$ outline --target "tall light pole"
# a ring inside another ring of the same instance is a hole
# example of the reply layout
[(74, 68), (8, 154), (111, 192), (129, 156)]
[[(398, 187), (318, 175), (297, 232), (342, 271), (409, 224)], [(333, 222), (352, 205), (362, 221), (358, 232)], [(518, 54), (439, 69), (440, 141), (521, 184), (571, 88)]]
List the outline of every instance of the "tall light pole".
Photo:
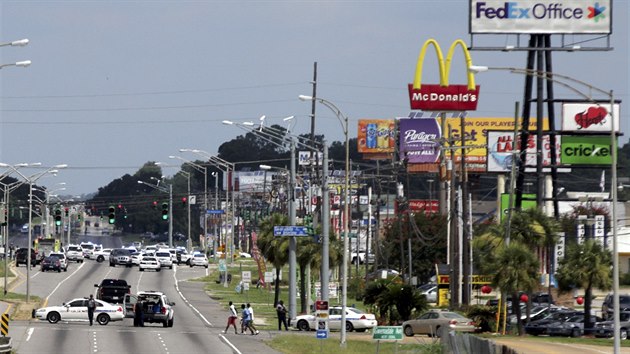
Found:
[[(13, 166), (9, 166), (12, 170), (23, 178), (29, 185), (29, 213), (28, 222), (29, 226), (28, 231), (28, 249), (27, 256), (26, 281), (27, 289), (26, 298), (27, 304), (30, 300), (30, 278), (31, 258), (31, 254), (30, 250), (32, 246), (32, 206), (33, 200), (32, 196), (33, 190), (33, 184), (40, 178), (49, 173), (56, 174), (59, 169), (67, 168), (67, 164), (62, 164), (53, 166), (46, 169), (42, 172), (29, 176), (25, 175), (21, 172), (17, 168)], [(38, 166), (42, 163), (33, 163), (35, 164), (30, 164), (30, 166)]]
[(342, 308), (341, 331), (341, 335), (340, 344), (345, 346), (346, 342), (346, 317), (347, 297), (348, 265), (349, 232), (348, 225), (350, 220), (349, 209), (350, 196), (349, 189), (349, 175), (350, 171), (349, 152), (349, 144), (348, 117), (342, 113), (340, 109), (334, 104), (326, 99), (303, 95), (297, 97), (303, 101), (316, 101), (327, 107), (336, 115), (342, 126), (345, 137), (345, 176), (344, 199), (344, 232), (343, 267), (342, 280), (343, 284), (342, 293)]
[[(617, 207), (617, 156), (618, 152), (614, 111), (614, 107), (615, 103), (613, 91), (604, 90), (591, 85), (585, 82), (566, 75), (530, 69), (505, 67), (469, 66), (468, 70), (474, 73), (484, 72), (489, 70), (506, 71), (511, 73), (518, 74), (540, 78), (554, 82), (566, 88), (575, 93), (589, 102), (599, 104), (599, 102), (573, 85), (578, 85), (587, 89), (589, 93), (596, 92), (607, 97), (610, 105), (610, 115), (611, 127), (610, 131), (611, 157), (611, 185), (612, 207), (613, 267), (613, 303), (614, 311), (613, 315), (614, 329), (614, 354), (620, 353), (620, 333), (619, 274), (618, 244), (617, 233), (618, 224), (616, 211)], [(555, 199), (556, 191), (552, 191)]]
[[(220, 238), (218, 234), (218, 226), (215, 219), (214, 226), (213, 251), (213, 259), (214, 263), (216, 263), (217, 241), (218, 238), (220, 242)], [(214, 177), (215, 181), (215, 189), (214, 206), (214, 210), (218, 210), (219, 195), (218, 190), (218, 183), (219, 173), (217, 172), (212, 172), (212, 176)]]
[(203, 221), (204, 223), (203, 228), (204, 236), (203, 234), (204, 241), (207, 236), (207, 218), (208, 204), (207, 181), (207, 167), (198, 164), (191, 161), (178, 156), (172, 156), (172, 155), (168, 158), (174, 159), (178, 159), (191, 166), (198, 171), (203, 173), (204, 177), (204, 202)]
[(187, 215), (188, 221), (187, 230), (188, 234), (187, 235), (188, 239), (187, 243), (188, 249), (190, 252), (192, 246), (191, 231), (191, 217), (190, 196), (190, 180), (191, 174), (188, 172), (181, 170), (180, 172), (184, 174), (187, 178), (187, 192), (188, 192), (186, 197), (187, 199), (186, 206), (187, 204)]

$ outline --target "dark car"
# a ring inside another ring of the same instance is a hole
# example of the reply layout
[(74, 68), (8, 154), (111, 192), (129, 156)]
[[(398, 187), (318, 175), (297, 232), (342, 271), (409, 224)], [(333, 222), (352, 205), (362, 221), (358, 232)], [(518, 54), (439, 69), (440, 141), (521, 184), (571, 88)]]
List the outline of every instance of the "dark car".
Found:
[[(595, 337), (602, 338), (610, 338), (614, 336), (614, 320), (609, 320), (607, 321), (597, 322), (593, 329), (593, 333)], [(620, 339), (624, 340), (628, 339), (628, 334), (630, 331), (630, 312), (620, 312), (620, 327), (619, 331)]]
[[(27, 258), (28, 256), (28, 249), (26, 248), (20, 248), (16, 250), (15, 257), (15, 263), (16, 267), (20, 265), (20, 264), (24, 264), (26, 266), (28, 262)], [(37, 265), (38, 261), (37, 253), (35, 250), (31, 249), (31, 266), (33, 266)]]
[(110, 303), (123, 303), (125, 295), (130, 293), (131, 286), (123, 279), (103, 279), (100, 284), (94, 284), (94, 286), (98, 288), (96, 298)]
[(59, 258), (52, 256), (48, 256), (50, 257), (45, 257), (41, 262), (41, 271), (44, 272), (48, 270), (52, 270), (54, 271), (61, 272), (62, 268), (61, 262)]
[[(547, 333), (551, 336), (562, 336), (579, 337), (585, 334), (585, 328), (584, 326), (585, 318), (584, 314), (579, 314), (574, 316), (573, 316), (563, 322), (557, 322), (549, 325), (547, 329)], [(590, 321), (593, 327), (596, 322), (600, 322), (603, 320), (599, 317), (595, 316), (590, 316)]]
[(534, 336), (547, 334), (547, 327), (552, 324), (559, 322), (563, 322), (572, 317), (581, 313), (582, 312), (571, 310), (558, 310), (560, 311), (553, 312), (549, 314), (545, 317), (539, 320), (532, 321), (525, 325), (525, 331), (526, 333)]
[(133, 264), (131, 256), (132, 256), (132, 250), (128, 249), (118, 248), (120, 249), (113, 249), (110, 254), (109, 259), (109, 266), (114, 267), (117, 265), (123, 265), (127, 267), (132, 267)]
[[(602, 304), (602, 313), (606, 320), (613, 319), (614, 308), (613, 303), (613, 294), (608, 294), (605, 298)], [(624, 295), (619, 295), (620, 311), (630, 311), (630, 294), (622, 294)]]

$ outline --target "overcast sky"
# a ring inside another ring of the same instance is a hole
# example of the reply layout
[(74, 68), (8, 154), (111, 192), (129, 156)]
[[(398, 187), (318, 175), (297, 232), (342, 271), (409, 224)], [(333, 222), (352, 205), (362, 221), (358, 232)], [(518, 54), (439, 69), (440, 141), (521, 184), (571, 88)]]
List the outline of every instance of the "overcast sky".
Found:
[[(215, 153), (220, 144), (244, 133), (237, 128), (222, 125), (221, 120), (256, 121), (265, 114), (269, 123), (280, 123), (285, 116), (297, 117), (296, 134), (309, 132), (311, 104), (297, 100), (299, 94), (312, 94), (313, 64), (318, 63), (318, 96), (334, 102), (350, 119), (350, 137), (356, 137), (356, 122), (362, 118), (394, 118), (410, 114), (407, 85), (413, 81), (419, 51), (426, 39), (436, 38), (444, 48), (459, 37), (470, 43), (468, 31), (468, 0), (417, 1), (97, 1), (1, 1), (1, 42), (27, 38), (31, 41), (27, 47), (1, 47), (1, 64), (32, 59), (33, 65), (27, 68), (5, 67), (0, 73), (0, 163), (40, 162), (45, 166), (67, 163), (70, 167), (56, 176), (37, 181), (49, 187), (65, 181), (68, 194), (90, 193), (127, 173), (133, 173), (147, 161), (177, 162), (167, 157), (174, 154), (193, 160), (198, 156), (179, 154), (179, 148), (195, 148)], [(626, 105), (628, 101), (628, 2), (615, 1), (611, 41), (612, 51), (553, 53), (554, 70), (615, 93), (615, 97), (624, 101), (621, 110), (622, 144), (627, 143), (630, 126)], [(505, 72), (489, 72), (476, 76), (481, 88), (479, 110), (468, 114), (475, 117), (513, 117), (514, 102), (522, 100), (523, 77)], [(525, 67), (526, 52), (473, 51), (472, 56), (475, 65)], [(336, 117), (322, 105), (317, 107), (316, 131), (331, 141), (343, 140), (343, 133)], [(438, 83), (435, 59), (427, 57), (422, 82)], [(461, 54), (452, 66), (451, 83), (465, 83)], [(484, 44), (500, 46), (516, 42), (513, 36), (482, 37)], [(575, 97), (558, 88), (555, 97)], [(565, 41), (580, 41), (581, 37), (565, 36)], [(167, 176), (177, 172), (176, 167), (165, 169)]]

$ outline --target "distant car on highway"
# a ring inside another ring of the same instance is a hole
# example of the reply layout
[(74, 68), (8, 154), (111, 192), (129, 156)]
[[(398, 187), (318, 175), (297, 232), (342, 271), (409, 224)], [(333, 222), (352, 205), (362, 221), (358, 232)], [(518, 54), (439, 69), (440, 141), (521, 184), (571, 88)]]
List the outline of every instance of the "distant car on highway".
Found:
[(41, 271), (44, 272), (50, 270), (61, 272), (62, 268), (61, 267), (61, 263), (59, 259), (59, 258), (53, 256), (49, 256), (44, 258), (41, 262)]
[(68, 264), (67, 259), (65, 254), (61, 252), (51, 252), (50, 255), (51, 256), (57, 257), (59, 260), (61, 265), (61, 269), (64, 271), (67, 271)]
[(151, 269), (157, 271), (157, 272), (161, 271), (161, 266), (157, 258), (152, 256), (145, 256), (140, 259), (139, 266), (139, 271), (144, 271), (148, 269)]
[(189, 260), (189, 264), (191, 268), (195, 266), (202, 266), (206, 268), (208, 268), (208, 259), (205, 254), (201, 253), (195, 253), (191, 259)]
[(80, 263), (82, 263), (84, 258), (83, 251), (83, 250), (80, 245), (68, 245), (66, 249), (66, 257), (68, 261), (74, 261)]
[[(88, 321), (87, 304), (88, 299), (84, 298), (78, 298), (69, 301), (58, 306), (52, 306), (40, 308), (35, 311), (35, 318), (42, 320), (46, 320), (50, 323), (56, 323), (60, 321)], [(111, 321), (121, 321), (125, 318), (122, 306), (118, 305), (113, 305), (101, 300), (95, 300), (96, 304), (96, 308), (94, 314), (95, 321), (101, 325), (106, 325)]]

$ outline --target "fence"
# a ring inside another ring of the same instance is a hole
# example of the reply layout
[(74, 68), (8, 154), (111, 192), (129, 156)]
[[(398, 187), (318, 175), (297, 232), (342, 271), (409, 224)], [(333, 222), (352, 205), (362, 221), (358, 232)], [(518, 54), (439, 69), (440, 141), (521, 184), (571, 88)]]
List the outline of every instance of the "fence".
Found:
[(447, 331), (443, 329), (440, 337), (442, 346), (445, 354), (518, 354), (516, 350), (512, 349), (501, 344), (494, 343), (494, 341), (465, 333), (460, 333), (453, 331)]

